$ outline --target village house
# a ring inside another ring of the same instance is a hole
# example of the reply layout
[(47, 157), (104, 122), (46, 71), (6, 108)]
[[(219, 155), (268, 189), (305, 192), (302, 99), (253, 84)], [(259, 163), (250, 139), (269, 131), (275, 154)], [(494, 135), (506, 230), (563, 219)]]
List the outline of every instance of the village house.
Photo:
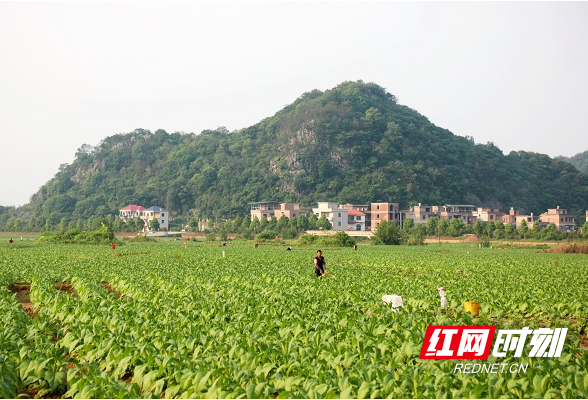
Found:
[(406, 214), (405, 219), (413, 219), (414, 223), (426, 224), (429, 219), (433, 217), (438, 217), (437, 211), (438, 207), (434, 207), (429, 205), (423, 205), (419, 202), (417, 205), (410, 207)]
[(538, 220), (537, 216), (534, 216), (533, 213), (526, 215), (520, 214), (520, 212), (511, 207), (508, 214), (504, 214), (501, 218), (504, 225), (511, 223), (517, 228), (521, 225), (523, 221), (524, 221), (530, 230), (534, 223), (534, 222)]
[(319, 218), (325, 216), (332, 226), (332, 229), (336, 231), (346, 231), (348, 228), (348, 214), (349, 210), (341, 208), (339, 208), (338, 204), (333, 202), (317, 202), (318, 206), (312, 209), (313, 213)]
[[(381, 221), (393, 221), (401, 226), (406, 219), (413, 219), (414, 223), (426, 224), (429, 219), (434, 217), (451, 221), (455, 218), (460, 218), (465, 224), (474, 225), (476, 221), (485, 222), (495, 222), (502, 221), (505, 225), (511, 223), (518, 229), (524, 221), (530, 230), (536, 221), (540, 222), (541, 226), (545, 227), (554, 222), (559, 231), (575, 231), (574, 217), (568, 214), (568, 210), (558, 208), (552, 209), (538, 217), (533, 214), (523, 214), (511, 207), (508, 214), (498, 209), (484, 206), (446, 204), (442, 206), (425, 205), (420, 203), (405, 210), (400, 210), (399, 203), (378, 202), (367, 205), (339, 204), (332, 202), (319, 202), (317, 207), (311, 210), (319, 218), (324, 215), (336, 231), (345, 230), (353, 231), (376, 230)], [(251, 220), (256, 217), (269, 219), (274, 215), (278, 220), (283, 214), (290, 218), (308, 213), (309, 212), (301, 210), (298, 203), (256, 202), (251, 204)], [(141, 212), (137, 209), (128, 209), (128, 214)], [(588, 221), (588, 210), (585, 215)]]
[(476, 218), (473, 213), (478, 211), (475, 205), (448, 205), (450, 204), (439, 207), (434, 207), (434, 212), (436, 208), (438, 214), (441, 219), (446, 219), (451, 220), (455, 218), (460, 218), (467, 225), (472, 225), (476, 222)]
[(575, 219), (573, 216), (569, 215), (567, 209), (562, 209), (558, 206), (554, 209), (548, 209), (546, 213), (542, 213), (539, 218), (539, 220), (541, 227), (545, 227), (552, 223), (555, 224), (558, 231), (566, 232), (570, 232), (575, 230)]
[(144, 221), (144, 230), (151, 230), (150, 224), (153, 219), (157, 220), (159, 224), (159, 230), (169, 230), (169, 213), (163, 208), (156, 206), (152, 206), (148, 209), (142, 206), (136, 205), (127, 205), (127, 206), (119, 210), (119, 216), (125, 223), (130, 219), (134, 219), (138, 218)]
[(141, 217), (146, 209), (146, 208), (141, 206), (135, 205), (127, 205), (127, 206), (119, 210), (119, 217), (125, 221), (125, 222), (130, 219), (137, 218), (141, 218)]
[(399, 203), (380, 203), (371, 203), (371, 208), (370, 212), (371, 216), (371, 230), (375, 230), (381, 221), (391, 221), (395, 222), (401, 226), (404, 220), (405, 213), (401, 212), (399, 208)]
[(351, 209), (353, 210), (348, 210), (348, 231), (366, 231), (366, 213), (357, 210)]
[[(347, 204), (339, 205), (340, 208), (349, 210), (353, 210), (358, 211), (363, 213), (364, 215), (363, 221), (365, 222), (364, 225), (364, 229), (362, 230), (369, 230), (371, 225), (371, 214), (369, 210), (369, 206), (367, 205), (355, 205), (351, 204)], [(348, 223), (349, 224), (351, 224), (351, 218), (350, 216)]]
[(500, 221), (502, 217), (506, 214), (498, 209), (494, 209), (490, 207), (477, 207), (477, 211), (474, 213), (477, 221), (486, 222), (495, 222)]
[(267, 201), (263, 202), (254, 202), (250, 203), (250, 217), (252, 221), (256, 218), (261, 221), (263, 219), (269, 220), (273, 216), (280, 220), (281, 216), (285, 216), (290, 219), (304, 215), (308, 215), (310, 211), (301, 209), (298, 203), (282, 203), (271, 201)]

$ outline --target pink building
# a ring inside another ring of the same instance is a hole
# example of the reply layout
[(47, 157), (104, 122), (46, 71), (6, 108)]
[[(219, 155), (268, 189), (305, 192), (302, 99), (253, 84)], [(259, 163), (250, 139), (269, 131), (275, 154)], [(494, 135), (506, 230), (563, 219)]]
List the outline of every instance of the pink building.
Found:
[(567, 209), (561, 209), (558, 205), (556, 209), (550, 209), (545, 213), (541, 213), (539, 220), (542, 227), (545, 227), (552, 223), (557, 227), (558, 231), (566, 232), (575, 231), (575, 219), (573, 216), (569, 215)]

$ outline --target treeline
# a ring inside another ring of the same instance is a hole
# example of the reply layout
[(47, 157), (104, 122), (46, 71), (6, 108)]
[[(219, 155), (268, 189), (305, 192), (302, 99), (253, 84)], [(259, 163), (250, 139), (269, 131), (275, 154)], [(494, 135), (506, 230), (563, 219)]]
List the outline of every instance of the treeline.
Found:
[(395, 222), (382, 221), (375, 231), (373, 239), (374, 244), (394, 245), (405, 244), (423, 244), (426, 237), (457, 237), (468, 234), (476, 235), (482, 245), (490, 246), (490, 240), (498, 240), (503, 239), (507, 240), (524, 239), (551, 240), (577, 239), (581, 238), (588, 239), (588, 222), (584, 223), (581, 231), (563, 232), (558, 231), (554, 223), (542, 228), (536, 220), (530, 228), (524, 220), (518, 228), (512, 223), (505, 224), (501, 221), (492, 221), (488, 222), (478, 221), (473, 225), (466, 225), (460, 218), (455, 218), (450, 221), (446, 219), (439, 219), (434, 217), (429, 219), (426, 224), (415, 224), (411, 218), (404, 221), (402, 229)]
[(486, 222), (482, 221), (478, 221), (473, 225), (467, 225), (459, 218), (453, 218), (452, 220), (440, 219), (433, 217), (428, 220), (426, 224), (414, 224), (413, 219), (407, 219), (403, 224), (403, 230), (407, 236), (407, 239), (418, 239), (426, 237), (443, 236), (457, 237), (467, 234), (474, 234), (480, 238), (499, 239), (526, 239), (557, 240), (581, 238), (588, 238), (588, 221), (583, 225), (581, 231), (564, 232), (558, 231), (556, 225), (552, 223), (545, 227), (541, 227), (537, 220), (530, 226), (523, 220), (518, 228), (512, 223), (505, 224), (501, 221), (492, 221)]
[(555, 157), (559, 160), (565, 161), (573, 165), (580, 171), (588, 174), (588, 151), (584, 151), (575, 155), (571, 157), (567, 157), (563, 156)]

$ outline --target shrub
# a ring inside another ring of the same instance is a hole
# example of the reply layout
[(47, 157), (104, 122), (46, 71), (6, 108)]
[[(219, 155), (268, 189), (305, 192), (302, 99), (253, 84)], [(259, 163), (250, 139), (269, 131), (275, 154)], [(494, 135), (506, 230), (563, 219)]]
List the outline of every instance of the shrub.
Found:
[(272, 230), (264, 230), (258, 235), (258, 239), (274, 239), (274, 238), (279, 235), (274, 231)]
[(356, 245), (356, 243), (355, 239), (350, 236), (345, 232), (341, 231), (340, 231), (328, 239), (330, 243), (331, 241), (333, 246), (342, 247), (351, 247), (355, 245)]
[(570, 245), (559, 246), (551, 248), (549, 252), (554, 253), (569, 253), (584, 254), (588, 254), (588, 244), (580, 244), (574, 243)]

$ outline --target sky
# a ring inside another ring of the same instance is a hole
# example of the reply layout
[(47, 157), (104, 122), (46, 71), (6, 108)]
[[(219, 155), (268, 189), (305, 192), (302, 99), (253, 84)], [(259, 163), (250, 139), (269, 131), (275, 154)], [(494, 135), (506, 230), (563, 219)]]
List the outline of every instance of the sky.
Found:
[(76, 150), (84, 144), (97, 145), (106, 137), (141, 129), (194, 133), (223, 126), (232, 131), (252, 126), (313, 89), (328, 90), (345, 81), (375, 82), (397, 97), (399, 102), (428, 117), (431, 122), (461, 136), (472, 136), (476, 143), (492, 142), (505, 153), (521, 150), (567, 157), (588, 150), (588, 2), (314, 2), (185, 1), (181, 2), (0, 2), (0, 205), (22, 205), (58, 172), (60, 165), (74, 162)]

